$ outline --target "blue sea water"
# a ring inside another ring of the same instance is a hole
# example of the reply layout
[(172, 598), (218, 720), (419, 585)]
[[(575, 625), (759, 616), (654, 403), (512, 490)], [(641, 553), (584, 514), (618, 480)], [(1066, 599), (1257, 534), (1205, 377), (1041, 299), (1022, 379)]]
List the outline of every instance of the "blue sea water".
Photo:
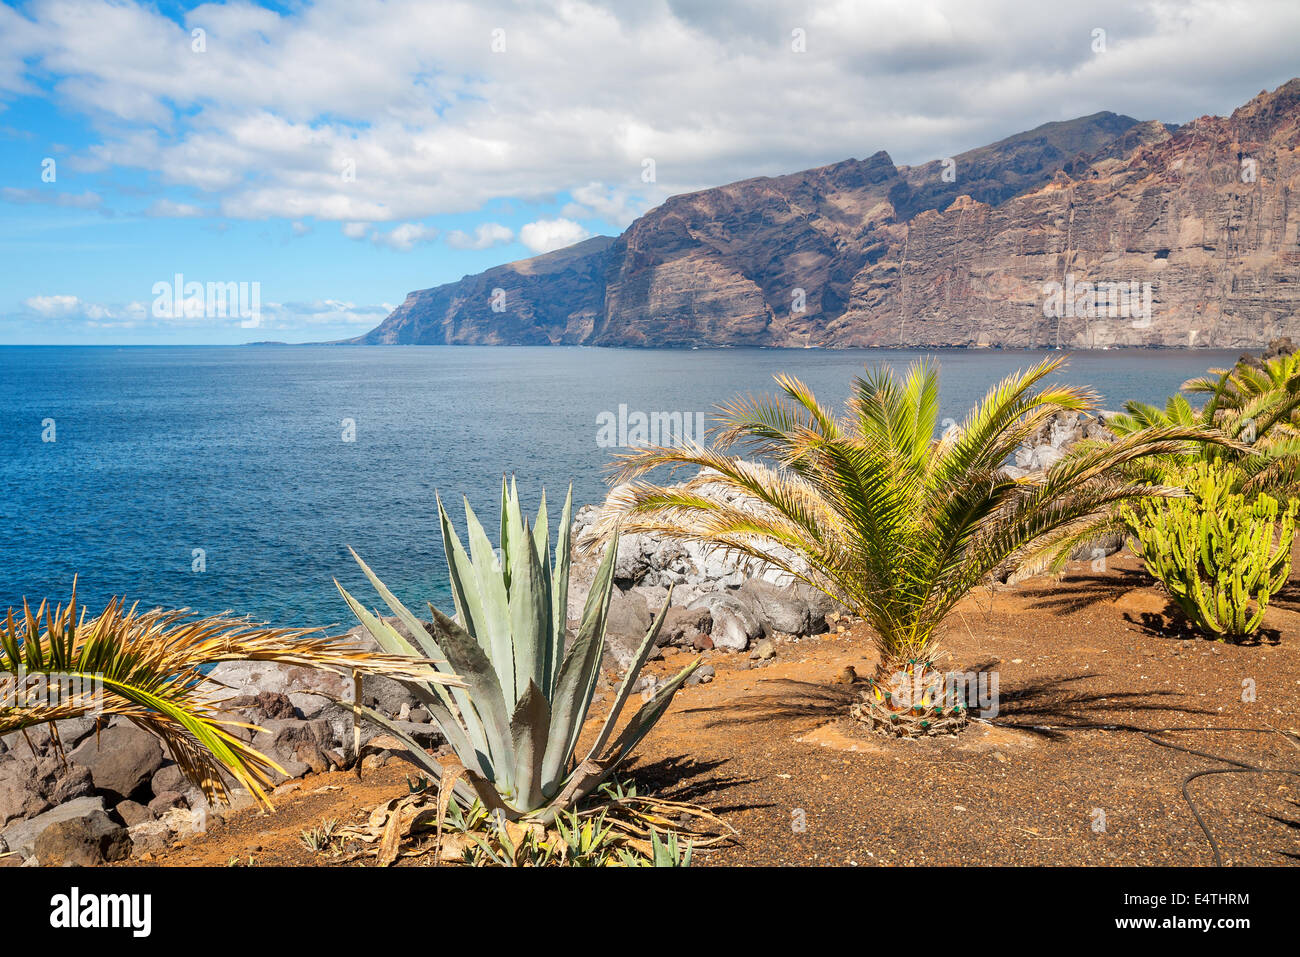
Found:
[[(460, 523), (459, 497), (466, 494), (490, 530), (497, 519), (501, 475), (513, 472), (531, 510), (543, 485), (557, 505), (571, 481), (576, 504), (601, 500), (612, 450), (598, 445), (598, 417), (628, 411), (710, 413), (716, 404), (741, 394), (770, 392), (774, 373), (794, 373), (836, 406), (847, 397), (851, 378), (871, 362), (904, 366), (921, 353), (901, 351), (745, 350), (621, 350), (566, 348), (264, 346), (260, 347), (0, 347), (0, 610), (42, 597), (65, 600), (76, 574), (80, 602), (95, 610), (111, 596), (208, 613), (230, 610), (276, 624), (352, 625), (331, 578), (377, 604), (345, 547), (351, 544), (405, 602), (447, 601), (445, 567), (436, 517), (435, 491), (440, 491)], [(1159, 402), (1188, 378), (1236, 360), (1235, 352), (1110, 351), (1074, 354), (1060, 379), (1098, 391), (1103, 407), (1118, 408), (1127, 398)], [(1039, 360), (1041, 353), (994, 351), (941, 351), (943, 416), (958, 420), (996, 379)], [(203, 551), (204, 568), (195, 571), (195, 549)]]

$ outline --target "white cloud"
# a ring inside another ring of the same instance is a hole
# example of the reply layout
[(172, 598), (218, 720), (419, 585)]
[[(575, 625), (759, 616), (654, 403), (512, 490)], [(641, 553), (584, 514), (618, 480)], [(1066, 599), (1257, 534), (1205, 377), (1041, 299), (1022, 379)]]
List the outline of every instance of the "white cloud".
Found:
[(356, 240), (367, 239), (376, 245), (399, 251), (408, 251), (418, 244), (432, 242), (440, 234), (436, 228), (416, 223), (403, 223), (387, 231), (373, 229), (369, 223), (349, 222), (342, 227), (343, 235)]
[(535, 253), (542, 253), (566, 247), (589, 237), (591, 233), (578, 223), (568, 219), (559, 218), (531, 222), (521, 227), (519, 237), (521, 242)]
[(77, 312), (81, 302), (78, 297), (70, 295), (61, 295), (41, 296), (28, 297), (24, 303), (28, 308), (43, 316), (52, 318), (72, 315)]
[[(146, 170), (164, 184), (207, 194), (222, 217), (400, 223), (477, 210), (501, 196), (541, 202), (574, 190), (570, 219), (602, 218), (616, 227), (673, 193), (752, 176), (786, 172), (888, 149), (897, 162), (913, 163), (954, 153), (1047, 121), (1109, 110), (1174, 122), (1229, 109), (1294, 75), (1300, 8), (1293, 0), (1160, 0), (1036, 6), (1004, 0), (811, 0), (807, 3), (666, 0), (608, 8), (580, 0), (554, 5), (525, 5), (513, 0), (392, 0), (382, 3), (324, 0), (275, 12), (241, 2), (199, 5), (176, 22), (139, 0), (32, 0), (19, 10), (0, 5), (0, 95), (44, 95), (87, 118), (95, 143), (71, 158), (74, 169)], [(191, 51), (190, 28), (206, 30), (206, 53)], [(506, 52), (490, 52), (491, 30), (505, 29)], [(1092, 51), (1092, 30), (1107, 30), (1106, 53)], [(806, 53), (791, 50), (791, 31), (806, 31)], [(641, 180), (646, 158), (655, 160), (655, 182)]]
[(460, 230), (454, 230), (448, 234), (446, 242), (451, 248), (481, 250), (510, 243), (514, 238), (514, 231), (503, 225), (493, 222), (479, 224), (472, 235)]
[(372, 242), (393, 249), (401, 251), (410, 251), (416, 244), (431, 242), (438, 236), (438, 230), (421, 224), (411, 223), (404, 223), (386, 232), (373, 232), (370, 237)]
[(96, 327), (127, 327), (135, 325), (147, 315), (145, 303), (136, 301), (122, 305), (112, 305), (86, 301), (74, 295), (57, 294), (32, 296), (24, 300), (23, 304), (35, 319), (79, 322)]

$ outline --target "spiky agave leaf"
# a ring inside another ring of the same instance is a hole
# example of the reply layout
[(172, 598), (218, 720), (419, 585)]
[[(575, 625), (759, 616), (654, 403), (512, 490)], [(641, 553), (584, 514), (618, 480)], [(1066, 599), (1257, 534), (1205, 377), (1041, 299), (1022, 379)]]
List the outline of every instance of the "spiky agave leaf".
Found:
[(69, 603), (52, 607), (44, 601), (34, 612), (26, 601), (18, 618), (10, 608), (0, 632), (0, 673), (15, 683), (20, 674), (80, 689), (70, 696), (29, 705), (25, 700), (0, 708), (0, 734), (85, 715), (124, 717), (163, 740), (185, 775), (212, 801), (227, 798), (227, 775), (267, 805), (268, 771), (283, 769), (226, 729), (232, 724), (215, 718), (221, 704), (214, 694), (219, 686), (205, 676), (204, 668), (223, 661), (262, 660), (347, 671), (362, 670), (408, 678), (428, 671), (421, 661), (355, 648), (312, 629), (269, 628), (224, 615), (199, 617), (186, 610), (141, 610), (113, 598), (101, 614), (91, 618), (77, 605), (75, 580)]
[[(438, 702), (439, 689), (421, 688), (418, 677), (402, 681), (423, 701), (437, 701), (430, 715), (442, 727), (464, 770), (452, 789), (462, 802), (475, 795), (490, 809), (512, 818), (546, 822), (591, 792), (658, 719), (693, 668), (688, 668), (662, 687), (650, 703), (631, 718), (617, 739), (610, 742), (631, 690), (657, 636), (667, 610), (665, 603), (628, 669), (594, 747), (581, 762), (575, 760), (578, 741), (590, 708), (603, 651), (617, 543), (612, 541), (600, 563), (574, 641), (566, 643), (572, 487), (562, 510), (553, 558), (545, 498), (531, 527), (523, 515), (515, 483), (502, 481), (501, 548), (493, 550), (480, 522), (466, 502), (466, 518), (470, 547), (466, 552), (439, 499), (439, 518), (449, 569), (457, 621), (429, 605), (433, 624), (420, 623), (358, 557), (359, 564), (378, 592), (431, 659), (442, 659), (467, 684), (465, 690), (451, 689)], [(439, 781), (445, 776), (441, 763), (413, 743), (395, 723), (355, 703), (353, 711), (389, 729), (411, 749), (411, 757)], [(406, 640), (339, 586), (349, 605), (384, 648), (399, 649)]]

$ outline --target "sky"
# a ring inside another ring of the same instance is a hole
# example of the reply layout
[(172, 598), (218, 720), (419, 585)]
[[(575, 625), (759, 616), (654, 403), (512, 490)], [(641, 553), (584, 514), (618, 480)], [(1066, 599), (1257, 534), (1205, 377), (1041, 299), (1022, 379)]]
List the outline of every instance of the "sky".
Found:
[(1211, 0), (1055, 4), (970, 0), (778, 2), (717, 0), (634, 0), (625, 3), (329, 0), (313, 3), (148, 4), (125, 0), (36, 0), (0, 6), (0, 344), (186, 344), (324, 341), (360, 335), (379, 323), (410, 292), (622, 228), (670, 195), (756, 176), (790, 172), (886, 150), (899, 165), (946, 157), (1038, 125), (1104, 110), (1174, 123), (1230, 110), (1300, 73), (1300, 2)]

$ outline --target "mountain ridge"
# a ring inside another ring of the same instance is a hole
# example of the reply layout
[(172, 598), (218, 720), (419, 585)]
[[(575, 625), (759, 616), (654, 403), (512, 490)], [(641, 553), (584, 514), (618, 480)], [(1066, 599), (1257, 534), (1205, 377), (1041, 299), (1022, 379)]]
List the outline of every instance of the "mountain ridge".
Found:
[[(1221, 117), (1203, 116), (1179, 127), (1105, 112), (1049, 123), (943, 160), (897, 167), (886, 151), (775, 177), (758, 177), (671, 197), (614, 237), (600, 237), (410, 294), (376, 329), (350, 342), (433, 344), (567, 344), (688, 347), (695, 346), (1108, 347), (1114, 345), (1252, 347), (1282, 335), (1300, 336), (1300, 251), (1290, 194), (1300, 183), (1300, 80), (1293, 80)], [(1099, 283), (1119, 283), (1145, 292), (1149, 316), (1071, 314), (1049, 315), (1052, 283), (1072, 290)]]

